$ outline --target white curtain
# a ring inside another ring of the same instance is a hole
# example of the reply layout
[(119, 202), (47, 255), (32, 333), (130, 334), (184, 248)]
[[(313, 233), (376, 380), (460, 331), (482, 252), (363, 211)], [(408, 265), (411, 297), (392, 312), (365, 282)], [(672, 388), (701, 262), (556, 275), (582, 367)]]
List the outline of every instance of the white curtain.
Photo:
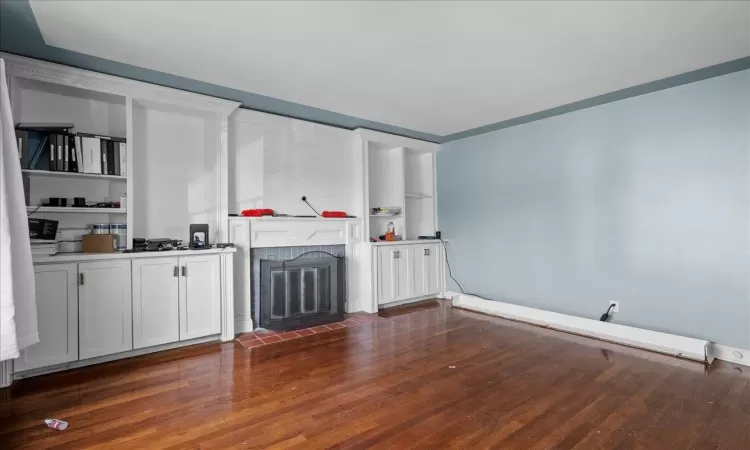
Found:
[(39, 341), (37, 325), (34, 278), (23, 184), (6, 77), (4, 60), (0, 58), (0, 361), (17, 358), (21, 350)]

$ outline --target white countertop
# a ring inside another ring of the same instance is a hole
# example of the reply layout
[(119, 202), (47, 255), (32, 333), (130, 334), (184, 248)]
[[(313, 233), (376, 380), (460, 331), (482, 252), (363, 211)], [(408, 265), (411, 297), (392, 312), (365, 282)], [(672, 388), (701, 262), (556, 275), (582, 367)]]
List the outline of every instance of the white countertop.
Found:
[(416, 240), (410, 240), (392, 241), (388, 241), (370, 242), (370, 245), (377, 246), (399, 245), (403, 245), (423, 243), (437, 243), (442, 242), (438, 239), (418, 239)]
[(149, 252), (127, 253), (120, 252), (108, 253), (91, 253), (87, 254), (79, 253), (64, 253), (51, 256), (32, 256), (32, 262), (35, 264), (52, 263), (69, 262), (81, 262), (99, 260), (134, 259), (145, 258), (168, 257), (199, 255), (234, 253), (238, 249), (230, 247), (222, 249), (215, 248), (202, 250), (174, 250), (158, 252)]

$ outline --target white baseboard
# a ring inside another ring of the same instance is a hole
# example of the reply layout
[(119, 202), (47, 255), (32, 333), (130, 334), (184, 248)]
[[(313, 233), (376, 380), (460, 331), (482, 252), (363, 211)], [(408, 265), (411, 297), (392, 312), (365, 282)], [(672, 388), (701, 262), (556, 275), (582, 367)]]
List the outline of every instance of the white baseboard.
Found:
[[(711, 363), (714, 357), (708, 341), (675, 335), (589, 319), (496, 301), (485, 300), (474, 296), (461, 294), (453, 296), (453, 305), (465, 309), (506, 318), (530, 323), (554, 329), (592, 337), (616, 343), (642, 348), (693, 360)], [(750, 358), (750, 352), (746, 357)]]
[(404, 300), (391, 302), (389, 303), (378, 305), (380, 309), (385, 309), (397, 306), (402, 306), (408, 304), (427, 300), (436, 298), (435, 295), (428, 295), (426, 296), (422, 296), (408, 299)]
[(27, 378), (73, 369), (139, 356), (163, 351), (176, 349), (194, 345), (212, 342), (220, 342), (220, 335), (212, 335), (205, 337), (171, 343), (109, 355), (57, 365), (35, 369), (23, 372), (18, 372), (13, 374), (14, 379), (20, 379)]
[(715, 358), (741, 365), (750, 366), (750, 350), (737, 348), (711, 343), (710, 346), (711, 352)]

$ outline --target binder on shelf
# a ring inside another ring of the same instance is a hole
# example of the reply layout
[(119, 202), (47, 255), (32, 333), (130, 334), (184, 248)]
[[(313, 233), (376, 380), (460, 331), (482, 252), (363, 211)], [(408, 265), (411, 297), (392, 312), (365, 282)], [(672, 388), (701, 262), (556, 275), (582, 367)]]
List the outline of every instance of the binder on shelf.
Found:
[(107, 174), (108, 168), (107, 153), (107, 149), (106, 140), (100, 139), (100, 159), (101, 163), (100, 172), (102, 174)]
[(57, 171), (57, 162), (56, 135), (51, 134), (48, 136), (49, 160), (49, 165), (48, 170), (53, 171)]
[(56, 135), (57, 147), (57, 155), (56, 164), (57, 162), (56, 171), (65, 171), (64, 147), (64, 137), (61, 133)]
[(115, 146), (113, 141), (102, 141), (106, 143), (107, 165), (107, 169), (106, 174), (111, 175), (117, 175), (116, 169), (115, 158)]
[(84, 166), (82, 149), (81, 144), (82, 146), (81, 137), (79, 136), (74, 136), (75, 148), (76, 157), (77, 163), (77, 173), (84, 173)]
[(77, 173), (78, 171), (78, 162), (76, 144), (74, 135), (66, 135), (66, 141), (68, 145), (69, 159), (70, 160), (69, 165), (69, 171)]
[(110, 142), (113, 146), (113, 150), (114, 158), (113, 162), (114, 164), (114, 174), (117, 175), (121, 175), (120, 160), (120, 149), (119, 142)]
[(33, 153), (30, 157), (30, 161), (28, 165), (28, 168), (36, 170), (50, 170), (50, 158), (49, 135), (45, 133), (36, 135), (35, 139), (29, 139), (28, 147), (29, 146)]
[(69, 148), (68, 140), (66, 135), (60, 135), (62, 140), (63, 154), (63, 171), (68, 172), (70, 171), (70, 167)]
[(29, 161), (29, 157), (28, 132), (24, 130), (15, 130), (19, 155), (20, 163), (22, 168), (28, 168)]
[(101, 162), (100, 141), (97, 137), (81, 136), (82, 150), (82, 157), (84, 164), (84, 173), (101, 173)]
[(119, 167), (121, 176), (127, 176), (127, 156), (126, 158), (127, 151), (125, 142), (119, 142), (119, 154), (120, 162)]

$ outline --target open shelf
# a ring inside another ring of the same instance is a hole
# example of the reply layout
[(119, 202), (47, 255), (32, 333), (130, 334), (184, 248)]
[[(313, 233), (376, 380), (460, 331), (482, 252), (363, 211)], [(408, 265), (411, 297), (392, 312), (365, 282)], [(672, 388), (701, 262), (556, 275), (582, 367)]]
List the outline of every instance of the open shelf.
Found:
[(408, 199), (429, 199), (433, 198), (433, 196), (428, 194), (418, 193), (407, 193), (405, 197)]
[(391, 214), (371, 214), (370, 217), (377, 218), (382, 218), (380, 217), (389, 218), (398, 218), (402, 217), (402, 214), (393, 215)]
[(127, 177), (118, 175), (110, 175), (91, 173), (64, 172), (58, 171), (37, 170), (29, 169), (22, 169), (22, 172), (30, 176), (48, 177), (69, 178), (80, 178), (105, 179), (127, 181)]
[(27, 206), (27, 212), (44, 213), (79, 213), (102, 214), (126, 214), (127, 210), (124, 208), (91, 208), (69, 207), (47, 207), (43, 206), (38, 208), (35, 206)]

